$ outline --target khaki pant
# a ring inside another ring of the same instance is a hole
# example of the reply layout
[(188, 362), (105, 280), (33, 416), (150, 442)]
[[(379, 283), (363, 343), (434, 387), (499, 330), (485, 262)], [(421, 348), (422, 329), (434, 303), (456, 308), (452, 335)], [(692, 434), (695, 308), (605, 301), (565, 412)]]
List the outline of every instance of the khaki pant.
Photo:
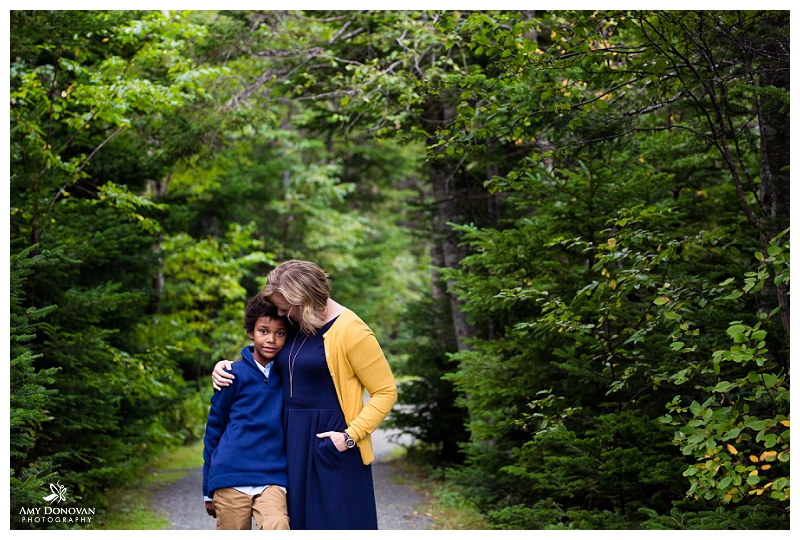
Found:
[(252, 497), (232, 488), (222, 488), (215, 491), (213, 497), (213, 502), (217, 515), (217, 530), (251, 530), (251, 517), (255, 519), (258, 530), (290, 530), (287, 506), (287, 500), (285, 492), (279, 486), (269, 486), (259, 495)]

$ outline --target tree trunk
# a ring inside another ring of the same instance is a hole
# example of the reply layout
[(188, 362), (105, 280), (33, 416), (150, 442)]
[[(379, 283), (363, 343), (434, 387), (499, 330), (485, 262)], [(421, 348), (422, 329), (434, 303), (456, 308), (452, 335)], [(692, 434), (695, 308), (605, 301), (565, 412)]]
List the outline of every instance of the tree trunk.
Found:
[[(771, 102), (759, 97), (759, 124), (761, 151), (760, 173), (761, 177), (760, 193), (764, 209), (767, 213), (766, 226), (770, 239), (789, 226), (789, 173), (788, 168), (790, 161), (790, 124), (788, 111), (783, 111), (780, 103)], [(788, 44), (780, 40), (784, 30), (788, 28), (788, 12), (778, 20), (764, 18), (764, 33), (770, 37), (765, 45), (766, 51), (774, 60), (760, 70), (758, 83), (762, 87), (773, 87), (788, 91), (790, 86), (789, 57)]]
[[(148, 304), (147, 313), (154, 313), (158, 312), (165, 285), (164, 270), (161, 241), (163, 233), (159, 232), (152, 247), (153, 252), (157, 255), (157, 263), (156, 276), (153, 277), (152, 285), (154, 293)], [(167, 173), (163, 180), (159, 181), (153, 180), (148, 181), (148, 185), (151, 195), (153, 201), (157, 201), (166, 195), (171, 181), (171, 173)]]
[[(429, 161), (429, 172), (434, 200), (434, 250), (441, 259), (441, 267), (457, 269), (467, 250), (459, 245), (460, 237), (447, 223), (461, 223), (458, 204), (458, 194), (456, 183), (461, 162), (455, 162), (450, 159), (442, 158)], [(450, 279), (445, 290), (450, 299), (453, 326), (459, 351), (468, 349), (467, 340), (474, 335), (474, 329), (467, 321), (460, 302), (451, 291), (453, 283)], [(423, 122), (430, 136), (427, 144), (432, 145), (438, 141), (433, 137), (437, 126), (445, 125), (455, 117), (455, 107), (440, 101), (429, 101), (427, 118)], [(434, 289), (439, 285), (434, 282)]]
[[(766, 245), (778, 234), (789, 226), (789, 173), (788, 168), (790, 161), (790, 123), (788, 114), (781, 110), (781, 104), (759, 98), (759, 126), (761, 150), (760, 171), (760, 197), (765, 213), (765, 225), (762, 231), (762, 238)], [(765, 17), (762, 22), (763, 34), (769, 37), (764, 46), (772, 61), (763, 66), (759, 74), (759, 86), (764, 87), (772, 87), (788, 90), (790, 85), (788, 40), (781, 40), (788, 28), (788, 12), (776, 19)], [(788, 292), (785, 285), (774, 286), (771, 282), (762, 289), (763, 310), (770, 311), (776, 304), (780, 306), (781, 322), (788, 338), (790, 325)]]

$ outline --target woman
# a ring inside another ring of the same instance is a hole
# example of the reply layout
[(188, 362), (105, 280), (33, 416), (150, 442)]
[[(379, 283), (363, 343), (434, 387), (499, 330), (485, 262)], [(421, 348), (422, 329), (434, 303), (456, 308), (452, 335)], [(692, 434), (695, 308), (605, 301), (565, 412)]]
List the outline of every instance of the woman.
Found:
[[(323, 270), (311, 261), (290, 260), (282, 263), (270, 273), (262, 295), (298, 326), (274, 361), (284, 381), (284, 405), (283, 416), (288, 464), (288, 507), (291, 529), (377, 529), (377, 516), (370, 463), (374, 460), (370, 435), (387, 416), (397, 398), (396, 385), (389, 366), (372, 331), (356, 314), (330, 298), (330, 286)], [(222, 360), (215, 367), (212, 377), (215, 388), (228, 385), (233, 377), (221, 368), (231, 364)], [(365, 388), (371, 397), (365, 404), (363, 400)]]

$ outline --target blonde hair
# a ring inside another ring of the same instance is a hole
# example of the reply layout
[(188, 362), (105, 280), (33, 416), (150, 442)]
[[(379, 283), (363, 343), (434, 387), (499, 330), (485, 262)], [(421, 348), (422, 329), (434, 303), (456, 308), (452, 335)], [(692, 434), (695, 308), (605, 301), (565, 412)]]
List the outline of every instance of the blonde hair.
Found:
[(282, 262), (269, 273), (266, 284), (260, 295), (268, 299), (276, 293), (280, 292), (288, 303), (301, 309), (299, 322), (301, 331), (307, 334), (316, 335), (316, 329), (324, 325), (324, 317), (327, 307), (327, 301), (331, 292), (328, 276), (318, 265), (309, 261), (293, 259)]

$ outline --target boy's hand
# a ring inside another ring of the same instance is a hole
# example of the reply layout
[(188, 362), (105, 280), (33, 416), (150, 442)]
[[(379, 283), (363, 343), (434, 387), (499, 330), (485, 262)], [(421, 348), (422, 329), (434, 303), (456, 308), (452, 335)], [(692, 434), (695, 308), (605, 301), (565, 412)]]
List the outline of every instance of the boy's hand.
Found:
[(223, 387), (229, 386), (235, 377), (234, 375), (224, 370), (223, 368), (230, 370), (232, 366), (231, 362), (227, 360), (222, 360), (217, 362), (212, 373), (212, 382), (215, 390), (219, 390)]
[(208, 515), (214, 518), (216, 518), (216, 512), (213, 501), (205, 501), (205, 508)]

